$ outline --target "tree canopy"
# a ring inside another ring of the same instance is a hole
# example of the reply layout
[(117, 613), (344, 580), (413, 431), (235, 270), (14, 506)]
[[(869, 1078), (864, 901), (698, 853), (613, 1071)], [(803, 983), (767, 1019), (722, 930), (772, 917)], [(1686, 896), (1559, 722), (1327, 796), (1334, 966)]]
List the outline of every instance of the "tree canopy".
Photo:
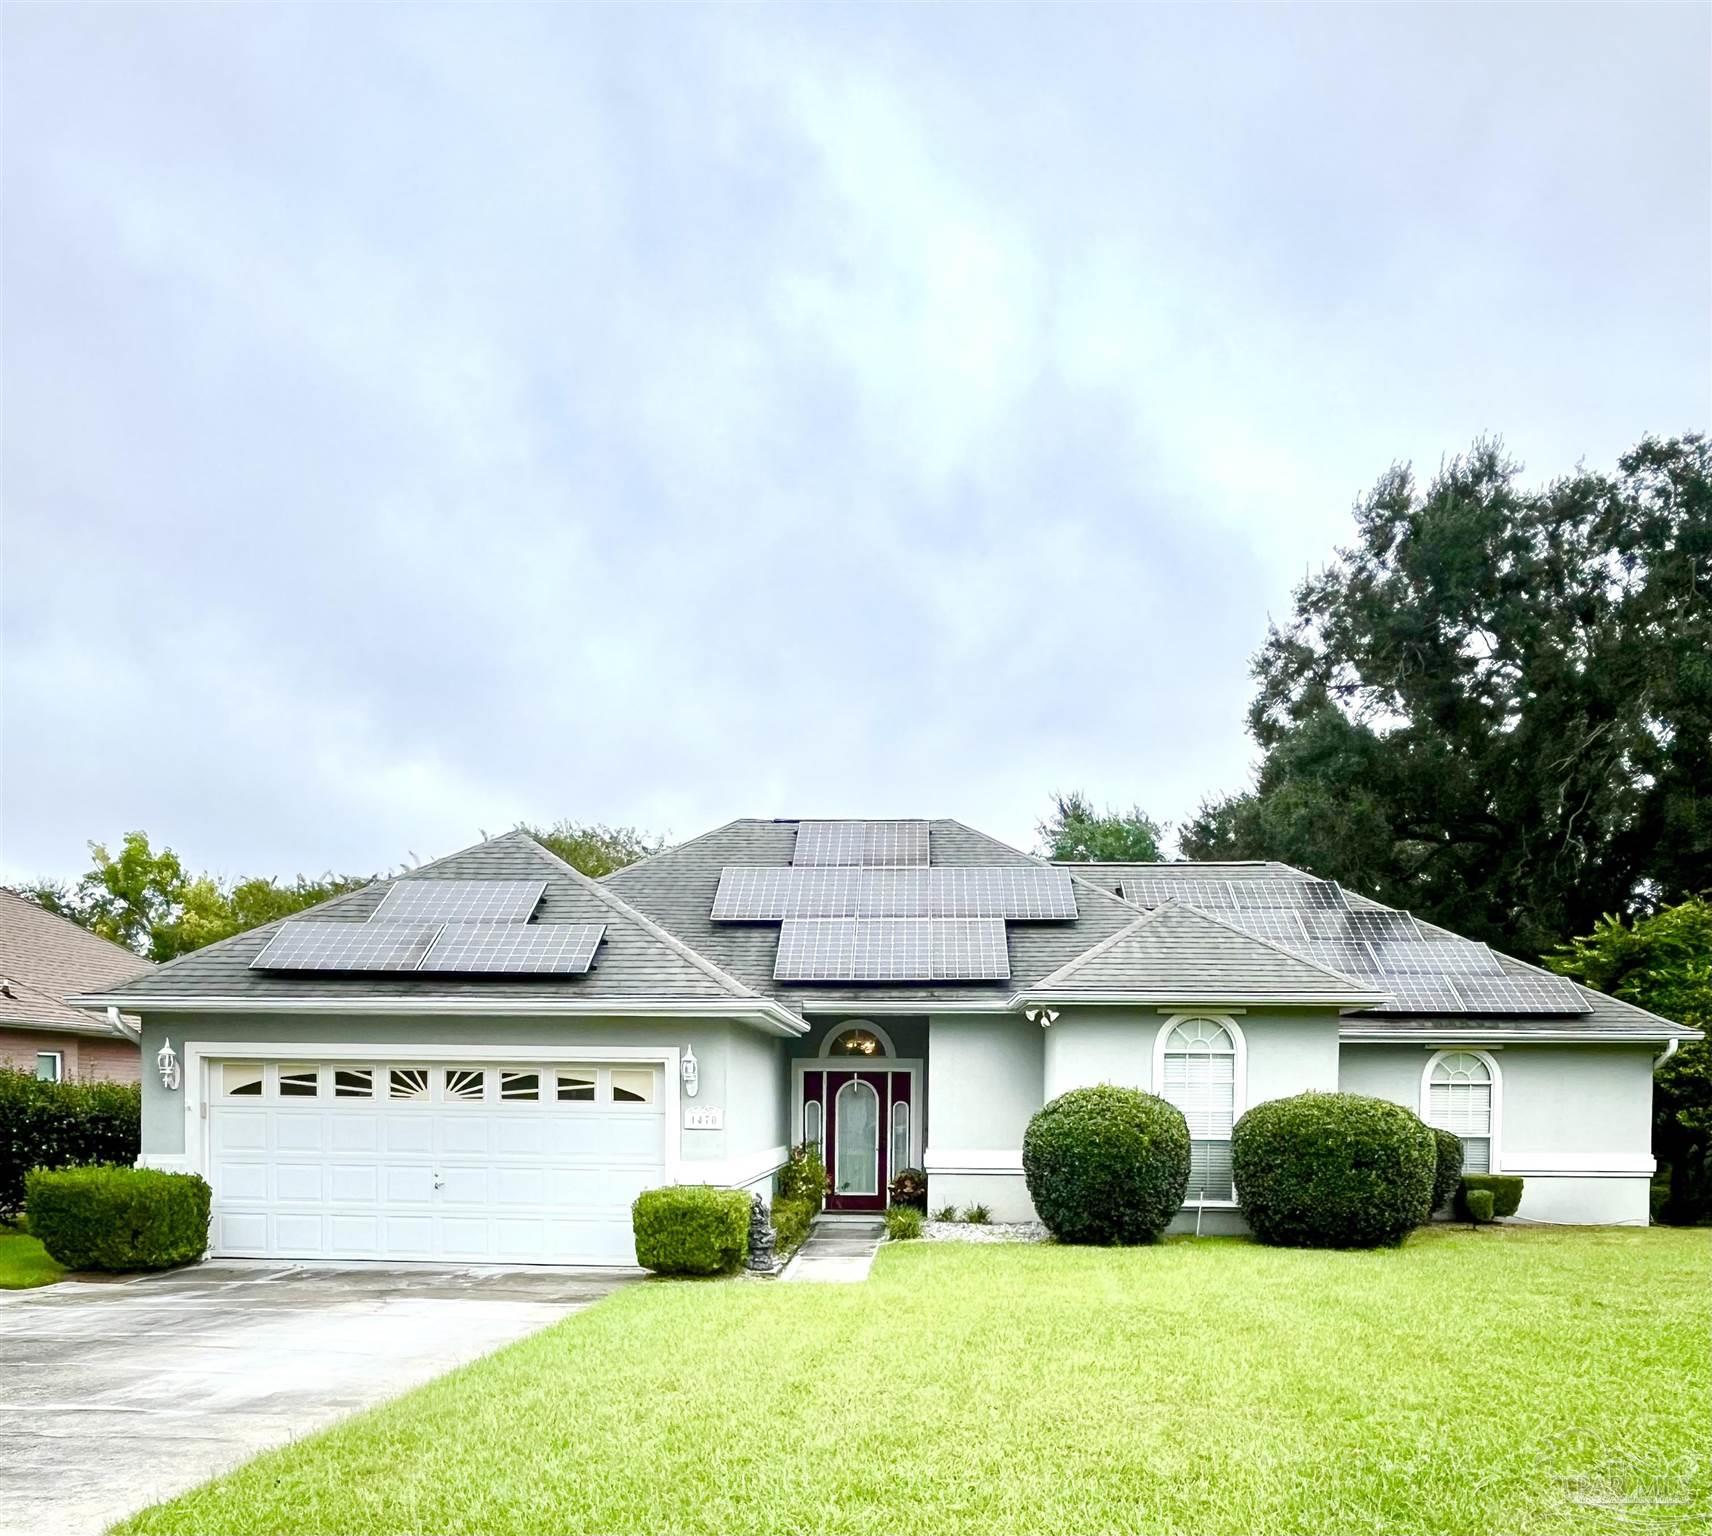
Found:
[[(1627, 925), (1615, 916), (1605, 916), (1590, 934), (1575, 939), (1546, 960), (1552, 969), (1691, 1027), (1712, 1030), (1712, 901), (1697, 897)], [(1712, 1216), (1712, 1042), (1691, 1042), (1665, 1060), (1655, 1072), (1655, 1154), (1670, 1170), (1670, 1197), (1663, 1213), (1668, 1221), (1693, 1222)]]
[(210, 874), (190, 875), (173, 849), (154, 850), (145, 831), (126, 833), (115, 855), (100, 843), (89, 843), (93, 866), (74, 883), (41, 882), (20, 888), (20, 893), (86, 928), (160, 963), (239, 932), (287, 916), (364, 885), (376, 877), (327, 874), (315, 880), (300, 875), (287, 882), (259, 876), (230, 883)]
[(1289, 622), (1273, 628), (1253, 667), (1259, 684), (1248, 725), (1265, 753), (1252, 791), (1206, 802), (1180, 838), (1190, 858), (1280, 858), (1468, 934), (1534, 956), (1569, 934), (1590, 932), (1603, 913), (1645, 914), (1700, 887), (1712, 854), (1712, 450), (1702, 436), (1640, 442), (1609, 475), (1585, 470), (1532, 490), (1498, 442), (1481, 441), (1420, 487), (1408, 466), (1392, 467), (1355, 509), (1356, 541), (1298, 589)]
[(522, 828), (545, 847), (585, 874), (595, 878), (662, 851), (666, 846), (665, 839), (628, 827), (614, 827), (596, 823), (583, 824), (562, 820), (546, 828), (527, 826)]
[(1161, 858), (1160, 846), (1166, 830), (1136, 805), (1126, 814), (1110, 806), (1099, 812), (1082, 792), (1053, 793), (1051, 813), (1036, 825), (1042, 855), (1056, 860), (1089, 861), (1155, 862)]

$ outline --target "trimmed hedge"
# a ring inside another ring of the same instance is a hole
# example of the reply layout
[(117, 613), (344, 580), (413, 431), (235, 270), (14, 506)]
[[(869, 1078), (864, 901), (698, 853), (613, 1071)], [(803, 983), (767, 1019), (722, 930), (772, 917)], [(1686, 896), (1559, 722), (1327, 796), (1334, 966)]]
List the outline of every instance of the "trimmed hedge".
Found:
[(1467, 1203), (1469, 1192), (1478, 1190), (1490, 1192), (1493, 1198), (1493, 1214), (1488, 1219), (1504, 1218), (1515, 1214), (1523, 1194), (1524, 1182), (1523, 1177), (1486, 1174), (1468, 1174), (1461, 1178), (1458, 1189), (1457, 1214), (1467, 1219), (1472, 1208)]
[(644, 1191), (633, 1204), (633, 1227), (638, 1265), (663, 1274), (715, 1274), (737, 1269), (747, 1254), (751, 1204), (748, 1192), (701, 1185), (683, 1185)]
[(1166, 1101), (1135, 1089), (1104, 1085), (1071, 1090), (1049, 1103), (1032, 1117), (1024, 1137), (1022, 1162), (1028, 1190), (1041, 1221), (1060, 1242), (1088, 1244), (1138, 1244), (1156, 1241), (1183, 1204), (1190, 1174), (1191, 1142), (1184, 1115)]
[(98, 1165), (65, 1169), (32, 1171), (26, 1178), (26, 1210), (30, 1231), (54, 1260), (69, 1269), (120, 1272), (164, 1269), (200, 1260), (207, 1247), (211, 1193), (210, 1185), (198, 1175), (124, 1166)]
[(1478, 1188), (1465, 1191), (1463, 1202), (1470, 1221), (1475, 1224), (1488, 1223), (1494, 1219), (1494, 1198), (1491, 1190)]
[(1447, 1130), (1432, 1128), (1437, 1144), (1437, 1164), (1433, 1189), (1431, 1210), (1435, 1212), (1447, 1206), (1457, 1193), (1464, 1157), (1464, 1147), (1461, 1138)]
[(140, 1152), (140, 1086), (100, 1082), (44, 1082), (27, 1073), (0, 1067), (0, 1219), (10, 1219), (25, 1207), (25, 1176), (32, 1168), (133, 1163)]
[(818, 1143), (802, 1143), (795, 1147), (788, 1162), (778, 1172), (775, 1179), (776, 1193), (772, 1202), (770, 1219), (774, 1230), (777, 1251), (781, 1256), (790, 1253), (804, 1241), (815, 1217), (823, 1207), (828, 1182)]
[(1257, 1104), (1235, 1124), (1232, 1141), (1233, 1174), (1241, 1207), (1254, 1235), (1264, 1243), (1295, 1247), (1362, 1248), (1395, 1245), (1430, 1215), (1439, 1153), (1434, 1133), (1414, 1113), (1392, 1102), (1352, 1094), (1312, 1092)]

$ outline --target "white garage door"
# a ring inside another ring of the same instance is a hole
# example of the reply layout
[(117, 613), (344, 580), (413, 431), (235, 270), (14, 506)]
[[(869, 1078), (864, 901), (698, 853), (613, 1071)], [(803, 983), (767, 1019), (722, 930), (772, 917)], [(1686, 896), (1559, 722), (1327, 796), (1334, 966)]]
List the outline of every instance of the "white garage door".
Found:
[(298, 1061), (213, 1063), (210, 1068), (210, 1162), (213, 1193), (212, 1252), (230, 1257), (627, 1265), (635, 1262), (629, 1206), (639, 1192), (664, 1182), (660, 1067), (601, 1063), (425, 1065), (402, 1060), (362, 1064)]

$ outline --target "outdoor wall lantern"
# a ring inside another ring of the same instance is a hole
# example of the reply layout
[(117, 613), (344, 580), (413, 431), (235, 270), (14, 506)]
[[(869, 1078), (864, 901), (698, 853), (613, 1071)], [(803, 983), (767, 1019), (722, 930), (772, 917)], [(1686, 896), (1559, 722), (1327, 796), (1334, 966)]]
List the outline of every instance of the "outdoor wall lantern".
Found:
[(692, 1098), (697, 1095), (699, 1086), (699, 1066), (691, 1046), (686, 1045), (681, 1060), (681, 1078), (685, 1094)]
[(181, 1070), (178, 1058), (168, 1038), (163, 1040), (163, 1044), (156, 1057), (156, 1065), (163, 1087), (169, 1090), (177, 1090), (181, 1083)]

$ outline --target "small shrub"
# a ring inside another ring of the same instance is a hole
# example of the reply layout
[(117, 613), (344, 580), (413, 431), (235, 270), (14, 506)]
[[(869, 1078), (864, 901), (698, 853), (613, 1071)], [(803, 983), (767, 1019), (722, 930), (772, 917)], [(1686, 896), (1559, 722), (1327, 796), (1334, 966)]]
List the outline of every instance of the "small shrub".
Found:
[(721, 1189), (703, 1185), (682, 1185), (644, 1191), (633, 1204), (633, 1225), (638, 1264), (661, 1274), (717, 1274), (735, 1269), (747, 1254), (751, 1201), (746, 1191)]
[(776, 1194), (787, 1201), (800, 1201), (809, 1205), (811, 1215), (819, 1213), (823, 1206), (828, 1187), (828, 1180), (818, 1143), (803, 1143), (794, 1148), (788, 1162), (776, 1174)]
[(889, 1198), (891, 1206), (903, 1206), (912, 1208), (925, 1213), (927, 1205), (927, 1179), (924, 1170), (907, 1168), (898, 1172), (889, 1184)]
[(1287, 1247), (1363, 1248), (1396, 1244), (1429, 1216), (1439, 1153), (1433, 1132), (1413, 1112), (1388, 1101), (1351, 1094), (1311, 1093), (1259, 1103), (1238, 1121), (1232, 1137), (1232, 1167), (1239, 1200), (1249, 1226), (1260, 1241)]
[(912, 1205), (893, 1205), (885, 1212), (885, 1223), (888, 1240), (893, 1241), (913, 1240), (922, 1237), (923, 1213)]
[(991, 1223), (991, 1211), (986, 1205), (977, 1203), (969, 1206), (963, 1213), (964, 1222), (975, 1225), (986, 1225)]
[(771, 1223), (775, 1232), (776, 1252), (781, 1258), (795, 1250), (806, 1239), (817, 1211), (807, 1200), (779, 1197), (774, 1198), (771, 1207)]
[(111, 1165), (92, 1166), (32, 1171), (26, 1178), (26, 1209), (30, 1231), (54, 1260), (69, 1269), (120, 1272), (163, 1269), (200, 1260), (207, 1247), (211, 1188), (199, 1175)]
[(1432, 1128), (1436, 1142), (1437, 1160), (1432, 1196), (1431, 1211), (1436, 1212), (1446, 1207), (1457, 1193), (1464, 1157), (1464, 1148), (1461, 1138), (1446, 1130)]
[(32, 1074), (0, 1067), (0, 1219), (13, 1217), (24, 1208), (24, 1178), (31, 1169), (101, 1164), (124, 1165), (133, 1164), (140, 1152), (140, 1086), (133, 1084), (40, 1081)]
[(942, 1223), (955, 1223), (958, 1218), (958, 1208), (953, 1204), (946, 1204), (932, 1213), (931, 1220)]
[(1160, 1098), (1132, 1089), (1106, 1085), (1072, 1090), (1048, 1103), (1029, 1123), (1023, 1142), (1023, 1166), (1028, 1189), (1041, 1221), (1058, 1241), (1069, 1243), (1143, 1243), (1156, 1241), (1183, 1203), (1190, 1174), (1191, 1144), (1183, 1113)]
[(1524, 1181), (1520, 1176), (1508, 1176), (1488, 1174), (1467, 1174), (1460, 1179), (1457, 1213), (1467, 1219), (1469, 1208), (1467, 1202), (1470, 1191), (1489, 1191), (1494, 1199), (1492, 1220), (1515, 1215), (1523, 1195)]
[(1463, 1202), (1471, 1224), (1487, 1223), (1493, 1220), (1494, 1212), (1494, 1197), (1491, 1190), (1482, 1188), (1467, 1190)]

